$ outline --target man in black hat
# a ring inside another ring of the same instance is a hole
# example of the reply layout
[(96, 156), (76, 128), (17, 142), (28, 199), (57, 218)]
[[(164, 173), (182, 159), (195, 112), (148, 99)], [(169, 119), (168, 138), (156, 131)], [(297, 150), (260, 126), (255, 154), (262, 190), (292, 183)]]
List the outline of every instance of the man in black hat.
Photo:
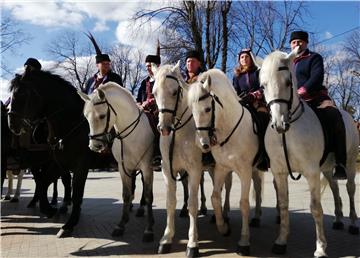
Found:
[(346, 143), (345, 126), (341, 114), (334, 104), (328, 94), (327, 88), (323, 86), (324, 70), (323, 58), (320, 54), (313, 52), (308, 49), (308, 33), (304, 31), (295, 31), (291, 33), (290, 42), (291, 48), (293, 51), (298, 45), (300, 49), (297, 56), (294, 60), (294, 70), (296, 74), (298, 93), (302, 99), (306, 101), (315, 112), (319, 118), (324, 130), (326, 130), (330, 140), (332, 140), (333, 150), (335, 154), (336, 163), (334, 179), (346, 179)]
[[(203, 58), (201, 56), (200, 52), (196, 50), (191, 50), (186, 53), (185, 61), (186, 63), (186, 72), (185, 70), (184, 80), (189, 84), (191, 84), (196, 81), (198, 77), (203, 71), (202, 62)], [(215, 165), (215, 161), (213, 157), (211, 152), (206, 152), (208, 153), (203, 153), (202, 158), (202, 162), (204, 166), (213, 166)]]
[(96, 55), (96, 65), (98, 69), (98, 71), (95, 75), (88, 79), (85, 86), (84, 92), (88, 94), (91, 94), (100, 84), (104, 84), (110, 81), (114, 82), (118, 84), (123, 87), (122, 80), (120, 76), (112, 71), (111, 68), (111, 61), (108, 55), (106, 54), (100, 54)]
[(116, 83), (123, 87), (124, 87), (122, 81), (121, 77), (117, 74), (111, 71), (111, 61), (108, 54), (103, 54), (97, 44), (95, 39), (91, 33), (85, 35), (87, 35), (87, 36), (91, 41), (94, 46), (96, 53), (96, 65), (98, 69), (98, 72), (86, 82), (86, 83), (84, 91), (85, 93), (90, 94), (101, 84), (105, 84), (107, 82), (111, 81)]

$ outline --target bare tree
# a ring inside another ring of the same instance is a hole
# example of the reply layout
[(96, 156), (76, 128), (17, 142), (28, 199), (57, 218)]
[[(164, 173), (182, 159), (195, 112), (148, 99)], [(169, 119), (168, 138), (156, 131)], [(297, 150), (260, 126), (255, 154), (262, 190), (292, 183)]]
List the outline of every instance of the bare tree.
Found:
[(359, 74), (360, 68), (360, 29), (358, 29), (352, 33), (345, 41), (343, 46), (345, 51), (348, 55), (349, 56), (349, 60), (354, 66), (354, 70), (353, 74), (358, 77), (360, 77), (360, 72)]
[(87, 78), (95, 71), (94, 65), (94, 61), (92, 57), (92, 46), (88, 43), (83, 42), (86, 39), (84, 35), (84, 40), (80, 40), (78, 32), (66, 32), (61, 34), (52, 40), (48, 45), (47, 50), (57, 61), (57, 67), (61, 68), (68, 74), (69, 78), (68, 78), (77, 88), (84, 89)]
[[(20, 28), (17, 22), (12, 19), (12, 18), (8, 16), (6, 17), (2, 17), (1, 21), (0, 30), (0, 44), (1, 48), (0, 53), (2, 56), (9, 51), (13, 51), (15, 53), (16, 48), (23, 44), (28, 42), (31, 38), (31, 37)], [(1, 69), (2, 71), (7, 73), (12, 74), (12, 73), (5, 64), (6, 62), (3, 57), (1, 60)]]

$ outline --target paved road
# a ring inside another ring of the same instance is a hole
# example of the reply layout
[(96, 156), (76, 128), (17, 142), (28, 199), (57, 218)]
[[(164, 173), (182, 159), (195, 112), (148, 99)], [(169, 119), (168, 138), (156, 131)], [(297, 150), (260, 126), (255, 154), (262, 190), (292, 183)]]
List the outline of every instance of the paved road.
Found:
[[(26, 175), (24, 180), (21, 199), (19, 203), (10, 203), (6, 201), (1, 201), (1, 257), (66, 257), (71, 256), (90, 257), (137, 257), (141, 256), (158, 257), (156, 253), (157, 245), (165, 227), (166, 217), (165, 201), (166, 197), (163, 180), (161, 173), (155, 173), (154, 186), (155, 243), (142, 243), (142, 235), (145, 225), (145, 218), (136, 218), (133, 212), (123, 237), (119, 238), (112, 238), (111, 233), (116, 223), (120, 220), (121, 204), (121, 180), (117, 172), (90, 172), (87, 180), (81, 218), (79, 224), (73, 233), (73, 237), (58, 239), (55, 236), (66, 217), (59, 216), (53, 219), (47, 219), (40, 214), (38, 209), (27, 209), (26, 207), (34, 191), (34, 183), (30, 175)], [(241, 221), (239, 206), (240, 183), (235, 175), (231, 197), (230, 221), (232, 229), (232, 235), (228, 237), (222, 237), (217, 231), (215, 225), (209, 223), (210, 215), (212, 211), (210, 199), (211, 188), (210, 177), (205, 175), (206, 184), (208, 215), (199, 218), (199, 245), (201, 257), (238, 257), (234, 252), (240, 235)], [(300, 182), (290, 182), (290, 216), (291, 230), (288, 243), (287, 255), (278, 257), (312, 257), (315, 247), (315, 232), (313, 220), (309, 210), (309, 194), (305, 180), (301, 178)], [(340, 188), (343, 201), (346, 228), (342, 231), (332, 231), (332, 223), (334, 206), (330, 189), (326, 189), (322, 199), (324, 214), (324, 223), (328, 246), (327, 252), (330, 257), (360, 257), (360, 236), (349, 235), (347, 231), (349, 208), (345, 182), (340, 182)], [(275, 195), (272, 185), (272, 176), (269, 172), (265, 174), (265, 192), (263, 198), (263, 214), (261, 228), (251, 228), (251, 254), (255, 257), (274, 257), (271, 252), (271, 247), (277, 235), (278, 227), (275, 223)], [(184, 257), (187, 240), (188, 219), (177, 217), (176, 224), (177, 230), (171, 256)], [(359, 215), (360, 198), (359, 191), (360, 179), (360, 174), (357, 179), (356, 208)], [(179, 183), (178, 193), (177, 214), (182, 206), (182, 189)], [(135, 210), (138, 206), (141, 187), (138, 178), (135, 205)], [(62, 196), (63, 187), (59, 185), (59, 196)], [(161, 255), (166, 258), (171, 255)]]

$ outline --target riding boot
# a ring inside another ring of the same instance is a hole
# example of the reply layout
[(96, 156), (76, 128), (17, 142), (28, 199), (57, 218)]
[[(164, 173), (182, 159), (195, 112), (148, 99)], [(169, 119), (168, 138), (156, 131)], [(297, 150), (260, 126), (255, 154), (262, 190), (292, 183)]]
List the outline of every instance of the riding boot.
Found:
[(202, 164), (205, 166), (209, 166), (214, 167), (216, 162), (215, 161), (213, 156), (211, 152), (211, 151), (206, 153), (202, 153)]
[(161, 161), (162, 159), (160, 149), (160, 134), (157, 132), (156, 131), (154, 142), (153, 160), (152, 163), (154, 172), (155, 171), (161, 171)]
[(344, 123), (340, 111), (337, 109), (332, 107), (328, 107), (327, 110), (331, 115), (332, 121), (332, 125), (334, 128), (334, 135), (333, 135), (335, 142), (334, 140), (336, 166), (335, 167), (335, 172), (333, 176), (334, 179), (347, 179), (346, 162), (347, 157), (346, 148), (346, 132)]
[(258, 123), (257, 122), (258, 128), (259, 148), (259, 157), (258, 159), (259, 161), (256, 167), (260, 170), (263, 171), (267, 171), (270, 166), (270, 161), (266, 151), (265, 146), (264, 139), (269, 120), (270, 118), (268, 113), (264, 112), (256, 112)]

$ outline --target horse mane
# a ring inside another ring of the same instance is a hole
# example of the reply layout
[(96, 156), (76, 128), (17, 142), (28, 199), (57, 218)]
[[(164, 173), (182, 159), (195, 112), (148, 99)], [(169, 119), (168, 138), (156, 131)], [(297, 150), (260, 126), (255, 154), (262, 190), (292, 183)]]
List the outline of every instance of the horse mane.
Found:
[(114, 89), (119, 90), (124, 93), (124, 94), (127, 98), (132, 100), (135, 104), (136, 103), (133, 96), (129, 90), (127, 88), (123, 87), (116, 83), (111, 81), (108, 82), (104, 84), (102, 84), (97, 88), (104, 91), (106, 95), (108, 92)]
[(74, 93), (76, 93), (76, 89), (75, 88), (71, 83), (60, 76), (61, 75), (54, 74), (49, 71), (45, 71), (39, 70), (41, 71), (30, 71), (28, 75), (27, 73), (23, 79), (23, 75), (17, 74), (16, 73), (15, 77), (11, 82), (10, 87), (10, 91), (12, 91), (18, 89), (23, 83), (27, 83), (29, 81), (26, 79), (31, 77), (31, 81), (39, 81), (43, 83), (41, 84), (47, 84), (48, 81), (50, 85), (51, 84), (61, 85), (65, 88), (73, 89)]
[(198, 102), (200, 97), (208, 92), (202, 87), (202, 81), (203, 83), (210, 74), (211, 77), (211, 92), (215, 93), (220, 99), (228, 100), (232, 95), (237, 102), (238, 98), (235, 90), (227, 77), (221, 70), (217, 69), (211, 69), (199, 75), (198, 82), (191, 84), (190, 89), (188, 93), (188, 104), (190, 105), (194, 103)]
[(175, 74), (177, 73), (173, 71), (174, 65), (166, 64), (168, 65), (163, 65), (158, 68), (159, 70), (156, 72), (155, 77), (155, 82), (156, 82), (154, 86), (155, 88), (155, 85), (167, 85), (162, 82), (166, 79), (166, 75), (170, 75), (168, 74), (175, 75), (175, 77), (177, 77), (180, 83), (180, 86), (186, 83), (182, 76), (177, 76), (180, 74)]
[(276, 50), (268, 55), (264, 60), (260, 72), (260, 81), (262, 80), (261, 78), (266, 74), (272, 78), (278, 75), (274, 73), (277, 73), (278, 71), (277, 69), (280, 65), (280, 61), (284, 59), (286, 57), (286, 53), (278, 50)]

